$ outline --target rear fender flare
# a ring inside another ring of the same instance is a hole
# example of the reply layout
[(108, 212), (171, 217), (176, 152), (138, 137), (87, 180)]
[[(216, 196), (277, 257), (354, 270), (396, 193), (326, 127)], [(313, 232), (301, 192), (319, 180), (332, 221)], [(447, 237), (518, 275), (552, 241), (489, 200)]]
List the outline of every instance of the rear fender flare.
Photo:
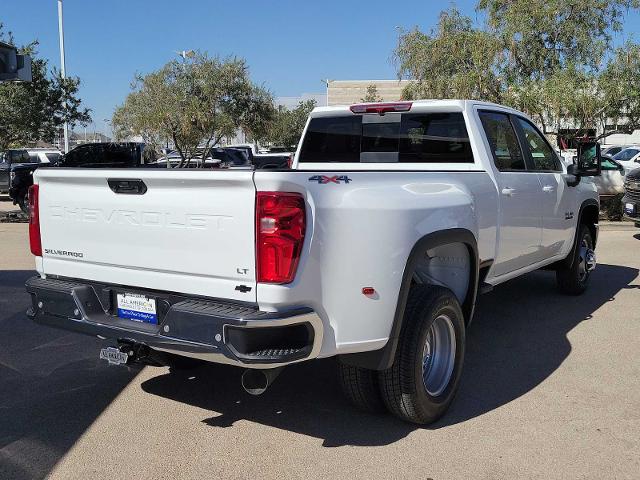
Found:
[(475, 237), (471, 231), (461, 228), (455, 228), (438, 231), (428, 234), (417, 241), (409, 254), (404, 271), (393, 321), (388, 342), (382, 349), (366, 352), (344, 355), (340, 357), (343, 363), (375, 370), (383, 370), (391, 367), (393, 363), (403, 322), (405, 309), (415, 269), (423, 257), (425, 252), (433, 248), (453, 243), (462, 243), (468, 248), (470, 262), (470, 277), (466, 297), (462, 305), (462, 309), (465, 317), (465, 324), (469, 324), (473, 316), (477, 296), (479, 273), (479, 264), (477, 242)]

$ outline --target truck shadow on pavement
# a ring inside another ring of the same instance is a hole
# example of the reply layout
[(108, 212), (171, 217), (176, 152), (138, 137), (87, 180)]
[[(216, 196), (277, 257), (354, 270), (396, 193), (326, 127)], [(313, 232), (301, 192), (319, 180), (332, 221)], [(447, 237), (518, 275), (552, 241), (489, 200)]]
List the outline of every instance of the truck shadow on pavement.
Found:
[(29, 479), (45, 477), (57, 462), (74, 444), (92, 423), (134, 377), (139, 370), (109, 367), (102, 361), (98, 361), (99, 342), (88, 337), (38, 325), (29, 320), (25, 314), (31, 300), (24, 288), (25, 280), (34, 275), (34, 271), (0, 271), (0, 479)]
[[(554, 372), (571, 353), (571, 345), (566, 336), (579, 323), (591, 320), (593, 312), (613, 299), (620, 290), (634, 287), (629, 285), (638, 275), (638, 269), (611, 265), (599, 265), (586, 295), (570, 298), (557, 292), (553, 272), (534, 272), (500, 286), (479, 299), (476, 316), (468, 332), (465, 366), (458, 395), (445, 417), (428, 428), (437, 429), (463, 422), (491, 411), (520, 397), (536, 387)], [(142, 383), (143, 391), (212, 411), (213, 415), (202, 420), (205, 424), (220, 428), (232, 427), (236, 421), (246, 420), (322, 439), (325, 447), (348, 445), (365, 446), (387, 445), (403, 438), (419, 427), (404, 423), (388, 415), (372, 415), (360, 412), (346, 403), (341, 394), (337, 381), (333, 359), (288, 366), (264, 395), (252, 398), (240, 388), (240, 368), (214, 365), (203, 365), (192, 371), (159, 375)]]

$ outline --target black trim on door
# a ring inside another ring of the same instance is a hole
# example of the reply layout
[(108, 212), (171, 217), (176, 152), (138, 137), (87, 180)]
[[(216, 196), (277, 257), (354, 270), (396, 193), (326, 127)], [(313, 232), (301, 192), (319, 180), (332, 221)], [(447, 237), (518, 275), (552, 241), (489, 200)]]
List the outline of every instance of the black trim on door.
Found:
[[(555, 151), (544, 135), (532, 121), (521, 115), (509, 114), (511, 121), (519, 140), (523, 153), (525, 153), (525, 162), (527, 166), (527, 170), (537, 173), (557, 173), (562, 174), (564, 171), (562, 167), (562, 163)], [(514, 121), (516, 119), (523, 120), (533, 127), (533, 128), (547, 145), (555, 157), (555, 162), (559, 170), (540, 170), (536, 169), (535, 162), (531, 153), (531, 148), (528, 146), (523, 128), (518, 122)]]

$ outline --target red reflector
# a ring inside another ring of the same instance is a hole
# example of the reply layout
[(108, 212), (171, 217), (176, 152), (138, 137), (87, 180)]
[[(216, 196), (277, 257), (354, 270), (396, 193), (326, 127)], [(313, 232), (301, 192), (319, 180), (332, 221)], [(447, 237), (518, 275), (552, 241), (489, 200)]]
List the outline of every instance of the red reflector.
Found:
[(395, 102), (393, 103), (384, 103), (356, 104), (350, 106), (350, 110), (354, 113), (358, 114), (363, 113), (372, 113), (383, 114), (389, 112), (405, 112), (410, 110), (412, 106), (412, 102)]
[(306, 222), (306, 215), (304, 198), (298, 193), (270, 192), (257, 192), (256, 201), (256, 265), (258, 282), (283, 284), (292, 282), (295, 276), (304, 241)]
[(362, 290), (363, 295), (367, 296), (374, 295), (375, 293), (375, 289), (372, 287), (363, 287)]
[(30, 248), (33, 255), (38, 256), (42, 256), (42, 249), (40, 232), (39, 213), (39, 186), (37, 184), (30, 186), (28, 191), (29, 219), (29, 232)]

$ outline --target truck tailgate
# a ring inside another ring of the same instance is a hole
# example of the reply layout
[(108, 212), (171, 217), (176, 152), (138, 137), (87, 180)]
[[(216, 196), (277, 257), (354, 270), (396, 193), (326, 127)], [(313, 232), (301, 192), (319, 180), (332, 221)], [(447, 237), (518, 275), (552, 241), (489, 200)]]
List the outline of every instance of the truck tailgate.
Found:
[[(79, 169), (39, 169), (34, 177), (39, 185), (40, 223), (43, 253), (41, 273), (199, 295), (256, 302), (254, 221), (255, 191), (252, 171), (131, 170)], [(128, 180), (132, 186), (144, 183), (146, 190), (143, 194), (123, 192), (118, 186), (118, 181)]]

